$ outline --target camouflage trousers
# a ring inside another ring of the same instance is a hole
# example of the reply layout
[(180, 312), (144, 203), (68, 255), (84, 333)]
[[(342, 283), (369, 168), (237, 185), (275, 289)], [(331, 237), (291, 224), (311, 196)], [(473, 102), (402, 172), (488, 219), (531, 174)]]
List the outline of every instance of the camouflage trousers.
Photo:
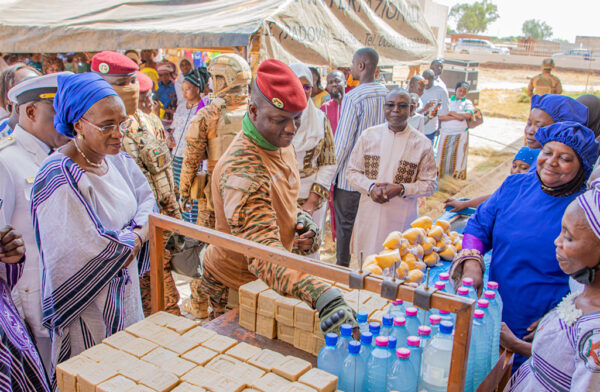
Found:
[(200, 311), (207, 311), (209, 303), (211, 305), (212, 311), (209, 318), (213, 319), (225, 313), (228, 300), (229, 288), (222, 283), (205, 270), (203, 270), (202, 277), (199, 279), (195, 279), (190, 282), (191, 294), (191, 303), (194, 308)]

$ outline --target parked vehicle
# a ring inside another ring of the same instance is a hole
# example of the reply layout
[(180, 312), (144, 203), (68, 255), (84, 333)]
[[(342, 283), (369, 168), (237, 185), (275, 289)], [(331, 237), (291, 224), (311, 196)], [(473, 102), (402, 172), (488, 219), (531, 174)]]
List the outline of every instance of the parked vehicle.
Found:
[(493, 53), (498, 54), (509, 55), (510, 53), (509, 48), (498, 47), (489, 41), (481, 39), (471, 39), (463, 38), (458, 41), (454, 48), (454, 52), (465, 54), (491, 54)]
[(552, 55), (552, 58), (557, 59), (580, 59), (589, 60), (593, 57), (598, 57), (598, 55), (592, 55), (591, 50), (587, 49), (572, 49), (562, 53), (557, 53)]

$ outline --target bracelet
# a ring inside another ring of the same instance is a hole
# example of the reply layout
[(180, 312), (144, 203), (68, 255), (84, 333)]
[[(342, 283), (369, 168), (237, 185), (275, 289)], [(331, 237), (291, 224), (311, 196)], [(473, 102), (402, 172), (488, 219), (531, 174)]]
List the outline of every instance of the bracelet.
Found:
[(485, 273), (485, 264), (483, 260), (483, 257), (480, 252), (476, 249), (463, 249), (458, 252), (453, 261), (450, 267), (449, 273), (451, 282), (455, 288), (457, 288), (462, 285), (463, 268), (465, 262), (471, 260), (476, 261), (479, 265), (482, 272), (482, 277)]

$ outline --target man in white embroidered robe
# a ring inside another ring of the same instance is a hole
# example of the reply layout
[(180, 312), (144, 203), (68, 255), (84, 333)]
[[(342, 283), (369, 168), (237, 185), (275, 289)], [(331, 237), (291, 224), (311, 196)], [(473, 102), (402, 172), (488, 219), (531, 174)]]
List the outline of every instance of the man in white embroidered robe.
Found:
[(386, 122), (367, 129), (360, 135), (349, 161), (347, 179), (351, 185), (361, 193), (359, 208), (353, 234), (353, 252), (358, 259), (362, 250), (365, 256), (381, 251), (386, 236), (392, 231), (404, 231), (418, 215), (417, 198), (432, 195), (436, 188), (437, 170), (431, 141), (425, 136), (407, 123), (411, 109), (410, 95), (404, 90), (398, 89), (388, 93), (384, 106)]

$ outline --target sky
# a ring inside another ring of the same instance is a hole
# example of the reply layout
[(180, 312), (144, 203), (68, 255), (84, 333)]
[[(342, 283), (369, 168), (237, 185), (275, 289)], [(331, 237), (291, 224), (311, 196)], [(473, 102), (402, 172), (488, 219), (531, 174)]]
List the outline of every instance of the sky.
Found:
[[(600, 0), (491, 0), (498, 8), (499, 19), (489, 25), (487, 31), (483, 34), (502, 37), (522, 35), (521, 28), (524, 21), (530, 19), (537, 19), (545, 22), (553, 28), (553, 38), (559, 38), (574, 42), (577, 35), (584, 36), (600, 36), (600, 30), (598, 26), (600, 19)], [(476, 0), (434, 0), (434, 2), (452, 7), (454, 5), (462, 3), (472, 3)], [(454, 26), (453, 22), (449, 21), (449, 26)]]

